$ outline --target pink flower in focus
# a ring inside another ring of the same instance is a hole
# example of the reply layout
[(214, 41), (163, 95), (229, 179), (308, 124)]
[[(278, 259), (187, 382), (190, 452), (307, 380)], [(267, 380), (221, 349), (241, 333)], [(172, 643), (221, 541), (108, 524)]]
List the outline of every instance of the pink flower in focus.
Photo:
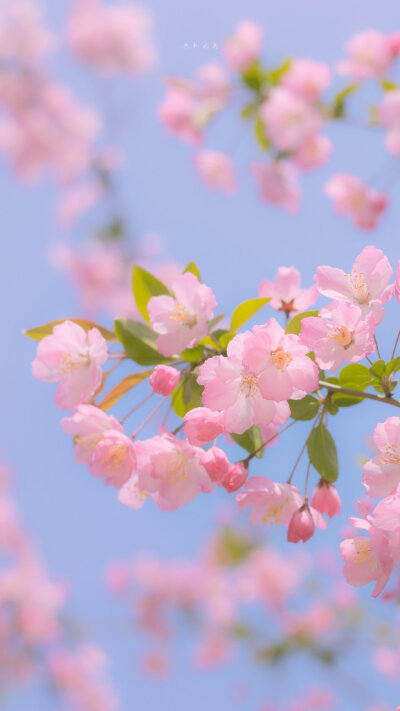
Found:
[(216, 446), (213, 446), (205, 452), (202, 459), (202, 463), (208, 474), (214, 483), (221, 484), (222, 481), (227, 473), (230, 466), (230, 463), (227, 456), (223, 450)]
[(257, 59), (261, 51), (263, 36), (262, 28), (254, 22), (249, 20), (244, 20), (237, 26), (235, 34), (225, 43), (222, 49), (223, 56), (230, 69), (235, 72), (242, 72)]
[(384, 588), (389, 580), (394, 564), (393, 557), (391, 553), (387, 536), (372, 526), (368, 525), (365, 526), (370, 533), (370, 537), (358, 536), (352, 539), (345, 539), (340, 545), (341, 554), (345, 563), (343, 571), (348, 584), (358, 587), (371, 582), (376, 582), (371, 596), (377, 597)]
[(296, 167), (301, 170), (304, 171), (314, 170), (324, 164), (329, 160), (332, 150), (332, 143), (330, 139), (323, 135), (316, 134), (307, 139), (293, 156), (293, 161)]
[(400, 417), (389, 417), (384, 423), (380, 423), (376, 426), (373, 437), (374, 443), (377, 448), (379, 453), (367, 462), (363, 468), (363, 483), (366, 489), (367, 495), (373, 497), (379, 497), (386, 496), (394, 492), (400, 482)]
[(203, 150), (195, 155), (195, 164), (199, 175), (206, 185), (213, 190), (219, 190), (229, 195), (235, 194), (237, 187), (237, 183), (231, 158), (227, 155), (223, 153), (211, 150)]
[(287, 542), (297, 543), (300, 541), (305, 542), (313, 536), (315, 529), (315, 525), (311, 511), (307, 503), (304, 503), (292, 516), (289, 523), (287, 534)]
[(111, 485), (118, 489), (129, 479), (136, 464), (136, 459), (134, 445), (131, 440), (124, 434), (118, 430), (106, 430), (102, 439), (96, 444), (91, 457), (89, 465), (89, 471), (95, 477), (104, 478), (104, 482), (107, 486)]
[(252, 334), (245, 344), (243, 362), (250, 372), (256, 373), (259, 377), (259, 387), (262, 397), (279, 402), (290, 399), (301, 399), (308, 393), (317, 389), (319, 384), (318, 367), (307, 355), (309, 349), (301, 343), (300, 338), (293, 334), (285, 334), (285, 332), (275, 319), (270, 319), (264, 326), (255, 326)]
[(248, 467), (241, 462), (237, 462), (237, 463), (230, 465), (222, 481), (222, 485), (228, 493), (232, 493), (236, 491), (242, 487), (246, 481), (248, 477)]
[(379, 193), (363, 184), (361, 180), (355, 176), (344, 174), (337, 174), (330, 179), (325, 185), (324, 190), (325, 194), (332, 198), (335, 212), (340, 215), (349, 215), (356, 226), (362, 229), (375, 229), (382, 214), (387, 209), (388, 201), (387, 197), (384, 193)]
[(119, 491), (118, 498), (120, 502), (132, 509), (135, 510), (141, 509), (148, 497), (148, 493), (140, 488), (138, 475), (136, 473), (132, 473), (130, 477), (122, 486)]
[(384, 78), (391, 68), (394, 60), (398, 55), (400, 48), (400, 38), (399, 34), (395, 34), (386, 36), (379, 32), (374, 30), (366, 30), (355, 35), (347, 45), (347, 50), (349, 54), (349, 58), (338, 63), (337, 70), (340, 74), (348, 76), (357, 81), (372, 78)]
[(236, 499), (240, 510), (242, 511), (247, 508), (252, 508), (248, 518), (253, 525), (261, 523), (273, 525), (274, 524), (287, 526), (295, 512), (299, 509), (303, 502), (303, 498), (297, 488), (288, 484), (282, 484), (270, 480), (262, 476), (253, 476), (245, 483), (245, 491), (237, 495)]
[(154, 67), (156, 52), (152, 36), (152, 21), (150, 13), (144, 8), (123, 2), (117, 3), (113, 6), (106, 6), (98, 0), (78, 0), (69, 17), (67, 28), (67, 38), (72, 51), (81, 59), (105, 74), (112, 75), (121, 72), (125, 72), (136, 75), (147, 72)]
[(152, 388), (154, 393), (166, 396), (172, 393), (179, 383), (180, 377), (180, 371), (172, 367), (164, 365), (157, 365), (149, 378), (149, 383)]
[(177, 277), (172, 283), (172, 287), (175, 297), (165, 295), (150, 298), (147, 306), (152, 328), (159, 334), (157, 341), (158, 350), (165, 356), (179, 355), (186, 347), (192, 347), (208, 333), (207, 321), (213, 317), (213, 312), (216, 305), (216, 299), (211, 289), (207, 286), (200, 283), (196, 276), (188, 272)]
[(271, 90), (269, 97), (262, 105), (260, 109), (260, 115), (265, 124), (266, 131), (268, 136), (278, 150), (293, 152), (298, 151), (306, 141), (312, 137), (319, 131), (322, 122), (319, 114), (308, 102), (297, 96), (289, 90), (282, 87), (278, 87)]
[(43, 338), (38, 345), (36, 357), (32, 364), (33, 375), (40, 380), (46, 382), (59, 382), (55, 397), (56, 405), (64, 409), (68, 409), (90, 400), (94, 395), (102, 380), (102, 371), (101, 367), (107, 359), (107, 343), (97, 328), (90, 329), (87, 334), (79, 325), (67, 320), (60, 324), (55, 326), (52, 334)]
[(262, 200), (273, 205), (280, 205), (290, 212), (294, 212), (298, 209), (300, 201), (300, 194), (296, 172), (291, 163), (281, 160), (265, 164), (254, 163), (251, 167), (252, 174), (259, 185)]
[(319, 266), (316, 275), (316, 285), (320, 293), (330, 298), (350, 302), (360, 306), (364, 318), (371, 312), (374, 317), (375, 324), (378, 325), (382, 319), (384, 313), (383, 304), (393, 297), (393, 285), (388, 285), (393, 273), (389, 262), (382, 251), (372, 246), (367, 246), (357, 257), (349, 274), (340, 269), (329, 266)]
[(273, 308), (279, 311), (283, 311), (288, 318), (296, 314), (304, 311), (316, 301), (318, 297), (318, 291), (315, 285), (313, 285), (307, 289), (301, 289), (300, 284), (300, 272), (294, 267), (280, 267), (273, 282), (265, 280), (259, 286), (259, 296), (271, 299), (270, 304)]
[(375, 351), (374, 334), (375, 326), (373, 316), (370, 315), (363, 319), (360, 307), (348, 302), (333, 302), (332, 306), (322, 310), (319, 317), (303, 318), (300, 336), (301, 342), (314, 352), (319, 367), (333, 372), (342, 366), (344, 362), (353, 363), (361, 360)]
[(288, 71), (284, 74), (280, 85), (291, 91), (301, 98), (308, 102), (313, 103), (319, 100), (323, 91), (331, 84), (331, 73), (329, 67), (324, 63), (306, 59), (300, 59), (292, 62)]
[(341, 501), (338, 493), (333, 484), (321, 478), (319, 483), (312, 494), (311, 503), (312, 507), (322, 514), (326, 514), (330, 518), (340, 514), (341, 510)]
[[(223, 414), (225, 431), (241, 434), (253, 425), (266, 425), (274, 421), (278, 413), (277, 405), (272, 399), (266, 400), (261, 393), (259, 379), (259, 371), (245, 365), (243, 360), (248, 342), (252, 341), (252, 335), (249, 331), (232, 338), (228, 345), (227, 356), (215, 356), (207, 360), (199, 369), (198, 383), (205, 386), (203, 394), (203, 401), (206, 407)], [(289, 407), (286, 405), (286, 420), (289, 415)]]
[(123, 432), (123, 427), (112, 415), (108, 415), (99, 408), (91, 405), (79, 405), (69, 418), (64, 418), (61, 422), (64, 433), (74, 436), (74, 455), (77, 462), (81, 464), (90, 464), (94, 448), (103, 437), (106, 431), (113, 430)]
[(385, 144), (388, 151), (395, 156), (400, 156), (400, 90), (393, 90), (391, 91), (385, 92), (381, 103), (378, 110), (378, 117), (379, 123), (387, 129), (387, 133), (385, 139)]
[(225, 431), (225, 425), (223, 413), (216, 412), (206, 407), (193, 408), (184, 415), (184, 431), (190, 443), (200, 447), (214, 439)]

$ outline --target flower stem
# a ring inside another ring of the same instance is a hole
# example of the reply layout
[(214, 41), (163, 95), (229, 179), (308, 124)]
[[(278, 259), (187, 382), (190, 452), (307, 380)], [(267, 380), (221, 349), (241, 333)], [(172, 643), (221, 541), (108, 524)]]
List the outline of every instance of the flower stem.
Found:
[(396, 400), (390, 395), (381, 395), (359, 391), (341, 386), (321, 380), (319, 381), (320, 386), (328, 389), (328, 391), (350, 395), (356, 397), (363, 399), (368, 399), (373, 400), (379, 402), (386, 403), (394, 406), (400, 408), (400, 402)]

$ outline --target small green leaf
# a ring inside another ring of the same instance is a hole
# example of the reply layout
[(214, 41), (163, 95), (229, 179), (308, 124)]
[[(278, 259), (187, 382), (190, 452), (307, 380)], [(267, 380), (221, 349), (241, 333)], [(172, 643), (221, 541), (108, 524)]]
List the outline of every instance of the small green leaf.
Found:
[(189, 374), (184, 376), (183, 380), (171, 394), (171, 400), (172, 406), (175, 412), (179, 417), (183, 418), (186, 413), (193, 408), (202, 406), (202, 395), (203, 387), (198, 384), (194, 374)]
[(288, 323), (285, 330), (285, 334), (293, 334), (298, 335), (301, 330), (301, 323), (304, 318), (314, 317), (318, 317), (319, 312), (316, 310), (311, 311), (306, 311), (298, 314), (291, 319)]
[(87, 332), (94, 328), (98, 329), (107, 342), (117, 342), (117, 338), (114, 332), (107, 329), (87, 319), (75, 318), (70, 318), (68, 319), (63, 319), (54, 321), (29, 329), (22, 331), (24, 335), (35, 340), (41, 340), (45, 337), (52, 334), (54, 327), (63, 323), (66, 321), (70, 321), (82, 327)]
[(242, 79), (245, 84), (251, 89), (259, 93), (261, 90), (265, 81), (265, 75), (262, 67), (259, 61), (255, 60), (251, 65), (246, 68), (242, 75)]
[(354, 363), (344, 367), (339, 374), (339, 382), (341, 386), (357, 390), (364, 390), (371, 384), (372, 380), (371, 374), (369, 370), (364, 364)]
[(198, 345), (193, 348), (188, 348), (182, 351), (181, 355), (182, 359), (188, 362), (196, 362), (203, 357), (203, 351), (202, 346)]
[(231, 332), (235, 332), (245, 323), (257, 313), (264, 305), (270, 301), (270, 297), (266, 298), (256, 298), (247, 300), (241, 303), (234, 311), (231, 318), (230, 329)]
[(385, 373), (385, 369), (386, 365), (384, 360), (383, 359), (379, 359), (373, 363), (369, 370), (371, 374), (378, 378), (384, 377)]
[(398, 87), (396, 83), (388, 79), (382, 79), (381, 82), (381, 86), (384, 91), (392, 91), (397, 89)]
[(333, 103), (332, 110), (332, 116), (335, 118), (340, 118), (344, 115), (345, 111), (345, 105), (347, 98), (359, 88), (357, 84), (353, 84), (346, 87), (339, 92), (335, 98)]
[(123, 318), (124, 319), (118, 319), (114, 322), (116, 334), (126, 353), (126, 355), (140, 365), (148, 366), (172, 361), (171, 359), (163, 356), (158, 352), (155, 341), (151, 340), (149, 334), (155, 333), (144, 324)]
[(121, 398), (134, 387), (150, 376), (154, 370), (146, 370), (144, 371), (138, 372), (128, 375), (109, 392), (97, 406), (104, 411), (108, 410)]
[(308, 395), (300, 400), (289, 400), (290, 411), (291, 413), (291, 417), (296, 420), (307, 421), (315, 418), (317, 414), (321, 404), (319, 400), (311, 395)]
[(183, 272), (184, 273), (191, 273), (195, 275), (199, 281), (200, 283), (201, 281), (201, 275), (199, 269), (196, 264), (192, 260), (186, 267)]
[(288, 57), (282, 64), (268, 73), (268, 78), (271, 84), (275, 86), (279, 84), (282, 78), (290, 69), (292, 64), (292, 60)]
[[(332, 396), (332, 402), (338, 407), (349, 407), (363, 402), (363, 398), (359, 398), (349, 395), (341, 393), (337, 393)], [(358, 387), (353, 389), (359, 389)]]
[(323, 423), (320, 423), (318, 426), (312, 429), (307, 441), (308, 456), (312, 465), (323, 478), (330, 482), (336, 481), (339, 472), (338, 465), (338, 460), (336, 446), (333, 438)]
[(400, 370), (400, 357), (397, 357), (387, 363), (385, 369), (385, 374), (388, 376), (397, 372)]
[(138, 266), (134, 266), (133, 271), (133, 292), (137, 307), (140, 313), (145, 320), (149, 323), (149, 317), (147, 309), (147, 304), (151, 297), (163, 295), (170, 295), (168, 288), (159, 280), (149, 272)]
[(256, 138), (260, 147), (264, 150), (268, 150), (270, 146), (264, 123), (259, 115), (256, 120), (254, 129)]
[[(262, 446), (263, 442), (260, 431), (259, 427), (254, 426), (242, 434), (231, 434), (231, 436), (235, 442), (241, 446), (244, 449), (251, 454)], [(260, 449), (255, 456), (260, 459), (264, 455), (264, 450)]]
[(236, 333), (229, 332), (225, 332), (220, 335), (218, 340), (219, 340), (220, 345), (223, 350), (226, 350), (228, 346), (230, 341), (234, 338), (235, 334)]
[(241, 111), (240, 115), (241, 117), (242, 118), (246, 120), (251, 119), (255, 116), (258, 110), (259, 106), (259, 101), (254, 101), (256, 102), (251, 102), (245, 105)]

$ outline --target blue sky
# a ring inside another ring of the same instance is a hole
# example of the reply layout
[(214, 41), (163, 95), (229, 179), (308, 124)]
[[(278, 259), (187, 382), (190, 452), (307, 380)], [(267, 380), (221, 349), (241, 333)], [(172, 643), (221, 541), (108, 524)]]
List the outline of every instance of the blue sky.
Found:
[[(399, 257), (399, 228), (398, 185), (390, 185), (391, 208), (374, 234), (357, 231), (346, 219), (333, 219), (330, 203), (320, 190), (325, 179), (335, 172), (353, 172), (367, 179), (378, 171), (377, 187), (385, 187), (392, 160), (383, 152), (381, 134), (359, 131), (351, 126), (336, 126), (328, 132), (337, 142), (330, 164), (302, 180), (303, 204), (295, 218), (261, 203), (248, 173), (248, 163), (259, 155), (234, 112), (217, 122), (209, 134), (209, 147), (231, 151), (240, 179), (240, 193), (233, 200), (209, 192), (199, 183), (191, 166), (191, 150), (167, 135), (154, 114), (163, 94), (163, 75), (190, 76), (195, 68), (218, 57), (214, 50), (184, 49), (184, 44), (199, 41), (222, 43), (240, 19), (248, 16), (265, 27), (265, 55), (272, 66), (288, 56), (311, 57), (332, 63), (343, 53), (346, 40), (358, 30), (373, 27), (387, 32), (396, 30), (399, 14), (396, 0), (339, 0), (335, 3), (287, 0), (271, 3), (254, 0), (219, 3), (207, 0), (193, 4), (183, 0), (153, 0), (145, 4), (153, 10), (160, 56), (157, 70), (143, 81), (112, 87), (116, 102), (124, 107), (120, 138), (128, 154), (119, 182), (129, 220), (139, 236), (153, 231), (165, 235), (169, 255), (183, 263), (195, 260), (217, 296), (220, 310), (228, 313), (240, 301), (255, 295), (260, 280), (273, 277), (279, 265), (297, 265), (307, 286), (319, 264), (332, 264), (348, 269), (366, 243), (382, 248), (395, 266)], [(233, 680), (251, 678), (252, 696), (246, 708), (253, 709), (270, 695), (282, 701), (281, 680), (291, 681), (293, 692), (308, 680), (323, 679), (321, 670), (299, 662), (293, 676), (250, 670), (242, 659), (228, 669), (204, 675), (191, 671), (181, 650), (178, 661), (179, 674), (165, 687), (146, 680), (137, 666), (132, 638), (116, 634), (122, 625), (121, 614), (101, 587), (101, 570), (110, 560), (131, 558), (141, 551), (168, 556), (192, 555), (209, 532), (220, 496), (200, 498), (178, 512), (166, 514), (149, 505), (136, 514), (119, 505), (114, 495), (74, 462), (70, 440), (60, 431), (60, 413), (53, 404), (53, 388), (34, 381), (29, 370), (35, 345), (20, 335), (23, 328), (64, 316), (78, 315), (77, 299), (61, 276), (51, 269), (45, 254), (59, 237), (52, 214), (56, 190), (49, 182), (27, 191), (0, 161), (3, 225), (3, 273), (1, 281), (3, 347), (0, 354), (3, 401), (1, 449), (16, 475), (16, 493), (28, 525), (35, 536), (53, 574), (70, 580), (73, 590), (72, 609), (78, 618), (89, 620), (88, 629), (112, 657), (112, 676), (121, 698), (121, 709), (128, 711), (138, 704), (143, 708), (186, 709), (197, 711), (210, 704), (223, 710), (233, 708), (227, 690)], [(346, 515), (353, 513), (355, 496), (362, 494), (357, 457), (366, 450), (365, 440), (377, 423), (392, 414), (379, 405), (361, 406), (334, 419), (331, 429), (340, 443), (340, 487)], [(80, 98), (106, 107), (110, 85), (92, 82), (90, 73), (61, 53), (52, 60), (56, 76), (71, 83)], [(273, 448), (258, 467), (258, 472), (284, 478), (307, 431), (301, 427), (286, 440), (291, 445)], [(40, 711), (54, 707), (39, 688), (29, 696), (16, 694), (8, 700), (8, 711), (26, 711), (27, 705)], [(398, 304), (392, 303), (378, 335), (388, 358), (400, 318)], [(41, 2), (52, 27), (59, 29), (71, 3), (64, 0)], [(312, 546), (328, 541), (337, 547), (339, 526), (335, 525)], [(349, 695), (339, 701), (342, 710), (364, 708)], [(381, 698), (394, 705), (396, 699), (395, 688), (385, 684)], [(360, 654), (355, 674), (370, 673), (367, 657)], [(82, 231), (68, 236), (78, 245), (82, 237)], [(354, 113), (364, 101), (355, 100)]]

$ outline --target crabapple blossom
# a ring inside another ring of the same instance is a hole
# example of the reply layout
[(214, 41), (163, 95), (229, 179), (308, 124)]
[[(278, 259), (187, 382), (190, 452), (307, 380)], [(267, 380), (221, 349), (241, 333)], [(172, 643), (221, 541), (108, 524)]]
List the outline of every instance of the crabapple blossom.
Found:
[(301, 146), (293, 156), (294, 165), (300, 170), (305, 171), (314, 170), (327, 162), (331, 156), (332, 148), (332, 143), (330, 139), (324, 135), (316, 134), (304, 141)]
[(317, 363), (322, 368), (334, 372), (346, 362), (352, 363), (361, 360), (375, 351), (375, 344), (373, 339), (375, 327), (373, 316), (363, 317), (360, 307), (348, 302), (333, 302), (332, 306), (321, 310), (319, 318), (312, 317), (303, 319), (300, 337), (302, 342), (314, 352)]
[[(266, 425), (272, 422), (277, 414), (277, 405), (272, 399), (266, 400), (260, 391), (259, 374), (261, 368), (255, 369), (246, 365), (244, 361), (247, 345), (253, 337), (250, 331), (235, 336), (230, 342), (227, 349), (227, 356), (215, 356), (208, 359), (199, 369), (198, 384), (204, 385), (203, 400), (206, 407), (223, 414), (225, 431), (241, 434), (253, 425)], [(289, 415), (289, 409), (287, 405), (286, 420)]]
[(214, 439), (225, 431), (225, 419), (223, 413), (220, 413), (206, 407), (193, 408), (184, 415), (184, 431), (190, 443), (200, 447)]
[(231, 158), (227, 155), (218, 151), (208, 150), (201, 150), (195, 157), (195, 164), (199, 175), (206, 185), (213, 190), (219, 190), (229, 195), (235, 194), (237, 187), (237, 183)]
[(400, 417), (389, 417), (384, 423), (380, 423), (376, 426), (373, 437), (374, 443), (378, 450), (378, 454), (364, 464), (363, 471), (363, 483), (366, 489), (368, 496), (375, 497), (387, 496), (395, 491), (400, 481)]
[(179, 383), (180, 375), (180, 371), (170, 366), (162, 365), (157, 365), (149, 378), (149, 383), (154, 393), (164, 395), (162, 396), (167, 396), (172, 393)]
[(260, 188), (261, 199), (266, 202), (276, 205), (280, 205), (290, 212), (294, 212), (298, 209), (300, 201), (300, 193), (295, 169), (289, 161), (280, 160), (276, 160), (267, 164), (253, 163), (251, 167), (251, 172), (253, 176), (258, 183)]
[(262, 476), (253, 476), (246, 482), (242, 493), (237, 494), (237, 503), (241, 511), (247, 508), (252, 508), (248, 518), (253, 525), (261, 523), (273, 525), (274, 524), (288, 526), (293, 514), (299, 509), (303, 502), (303, 498), (297, 488), (289, 484), (282, 484), (273, 481)]
[(304, 311), (316, 301), (318, 297), (318, 290), (314, 284), (307, 289), (302, 289), (300, 285), (300, 272), (294, 267), (280, 267), (273, 282), (266, 280), (260, 283), (258, 291), (260, 297), (266, 297), (271, 299), (269, 303), (276, 310), (284, 312), (287, 317)]
[(140, 488), (138, 475), (136, 473), (132, 473), (129, 479), (124, 483), (119, 491), (118, 498), (120, 502), (134, 510), (140, 509), (146, 501), (148, 497), (148, 493)]
[(308, 348), (302, 344), (299, 337), (293, 334), (287, 334), (273, 317), (264, 326), (255, 326), (251, 336), (246, 342), (243, 357), (243, 363), (250, 372), (257, 374), (260, 393), (262, 397), (278, 402), (290, 399), (301, 399), (308, 393), (317, 389), (319, 384), (318, 366), (307, 356)]
[(87, 711), (117, 711), (117, 701), (111, 688), (102, 678), (106, 664), (106, 657), (100, 649), (92, 645), (86, 645), (80, 649), (78, 653), (72, 653), (66, 650), (53, 650), (49, 656), (48, 667), (51, 679), (55, 688), (61, 690), (71, 704), (71, 708), (77, 708)]
[(216, 446), (211, 446), (204, 454), (202, 458), (202, 463), (208, 474), (214, 483), (221, 484), (230, 467), (230, 463), (227, 456), (223, 450)]
[(312, 495), (311, 502), (312, 507), (322, 514), (326, 514), (330, 518), (340, 514), (341, 510), (341, 501), (338, 493), (335, 487), (325, 479), (321, 478)]
[(40, 9), (30, 0), (15, 0), (11, 3), (2, 3), (0, 10), (0, 58), (2, 62), (17, 62), (28, 68), (39, 64), (43, 58), (54, 46), (54, 36), (43, 26)]
[(211, 99), (218, 100), (223, 106), (230, 98), (232, 89), (230, 79), (223, 65), (217, 62), (213, 62), (203, 65), (197, 72), (198, 83), (196, 86), (196, 92), (202, 99)]
[(378, 109), (378, 117), (379, 123), (387, 129), (387, 133), (385, 139), (385, 144), (388, 151), (395, 156), (400, 156), (400, 90), (394, 90), (389, 92), (386, 92)]
[(337, 71), (341, 74), (349, 76), (356, 81), (372, 78), (384, 78), (386, 74), (390, 71), (393, 62), (398, 55), (400, 50), (400, 34), (386, 35), (374, 30), (367, 30), (357, 34), (348, 42), (347, 47), (349, 58), (341, 61), (337, 64)]
[(212, 291), (208, 286), (201, 284), (194, 274), (187, 272), (177, 277), (172, 284), (173, 297), (167, 295), (152, 297), (149, 301), (147, 306), (152, 328), (158, 333), (157, 345), (161, 353), (165, 356), (179, 355), (185, 348), (192, 347), (207, 334), (207, 321), (213, 317), (213, 312), (216, 305), (216, 300)]
[(59, 382), (55, 397), (56, 404), (61, 408), (68, 409), (90, 400), (95, 393), (102, 381), (102, 371), (101, 367), (107, 359), (107, 344), (103, 336), (97, 328), (92, 328), (86, 333), (82, 327), (68, 320), (54, 327), (52, 334), (43, 338), (38, 345), (36, 357), (32, 364), (33, 375), (40, 380), (46, 382)]
[(346, 174), (336, 174), (325, 184), (324, 191), (333, 201), (335, 212), (340, 215), (349, 215), (356, 226), (362, 229), (374, 229), (377, 225), (378, 221), (388, 205), (388, 199), (386, 195), (378, 192), (366, 186), (358, 177)]
[(64, 418), (61, 422), (64, 433), (74, 436), (74, 455), (77, 462), (81, 464), (90, 464), (94, 449), (98, 443), (103, 437), (106, 431), (111, 430), (123, 432), (123, 427), (112, 415), (108, 415), (101, 409), (92, 405), (78, 405), (75, 411), (68, 418)]
[(322, 92), (331, 84), (331, 73), (327, 64), (307, 59), (292, 60), (289, 70), (283, 76), (281, 84), (285, 88), (291, 91), (301, 98), (310, 103), (314, 103), (320, 99)]
[(296, 543), (300, 541), (305, 542), (311, 538), (314, 534), (315, 529), (315, 525), (311, 511), (307, 503), (304, 503), (292, 516), (289, 523), (287, 534), (287, 538), (288, 542)]
[(118, 489), (127, 482), (135, 468), (136, 462), (136, 458), (134, 445), (131, 440), (122, 432), (118, 430), (108, 429), (94, 448), (89, 465), (89, 471), (95, 477), (104, 478), (104, 483), (109, 486), (111, 485)]
[(135, 448), (137, 459), (137, 469), (133, 474), (136, 483), (137, 477), (140, 490), (149, 493), (160, 510), (172, 510), (184, 505), (195, 498), (199, 492), (210, 493), (213, 489), (213, 483), (202, 463), (203, 451), (176, 437), (167, 433), (143, 441), (135, 442)]
[(232, 493), (236, 491), (241, 488), (244, 484), (248, 477), (248, 467), (241, 462), (238, 462), (229, 466), (228, 470), (224, 476), (221, 483), (228, 493)]
[(223, 56), (230, 69), (235, 72), (242, 72), (257, 59), (260, 53), (263, 39), (263, 32), (261, 27), (254, 22), (249, 20), (244, 20), (237, 26), (235, 34), (229, 39), (225, 43), (222, 49)]
[(182, 140), (196, 146), (202, 144), (204, 127), (223, 107), (226, 101), (226, 87), (208, 85), (206, 80), (203, 90), (199, 91), (193, 87), (173, 82), (158, 110), (158, 114), (168, 131)]
[(132, 74), (139, 74), (147, 72), (153, 68), (156, 56), (156, 52), (151, 35), (152, 26), (151, 17), (146, 8), (129, 4), (125, 2), (118, 3), (113, 6), (107, 6), (99, 0), (77, 0), (69, 16), (67, 28), (67, 39), (71, 49), (78, 57), (99, 71), (109, 75), (124, 72)]
[(271, 90), (268, 98), (261, 107), (260, 114), (265, 126), (268, 135), (277, 149), (283, 151), (295, 152), (301, 148), (304, 143), (318, 132), (321, 126), (321, 118), (317, 111), (309, 103), (286, 88), (278, 87)]
[(383, 304), (393, 297), (393, 285), (389, 284), (393, 271), (388, 260), (382, 251), (372, 246), (368, 246), (363, 249), (354, 262), (351, 273), (347, 273), (340, 269), (328, 266), (321, 266), (317, 268), (315, 283), (320, 293), (330, 298), (350, 302), (359, 306), (364, 317), (372, 312), (376, 326), (382, 320), (384, 313)]

